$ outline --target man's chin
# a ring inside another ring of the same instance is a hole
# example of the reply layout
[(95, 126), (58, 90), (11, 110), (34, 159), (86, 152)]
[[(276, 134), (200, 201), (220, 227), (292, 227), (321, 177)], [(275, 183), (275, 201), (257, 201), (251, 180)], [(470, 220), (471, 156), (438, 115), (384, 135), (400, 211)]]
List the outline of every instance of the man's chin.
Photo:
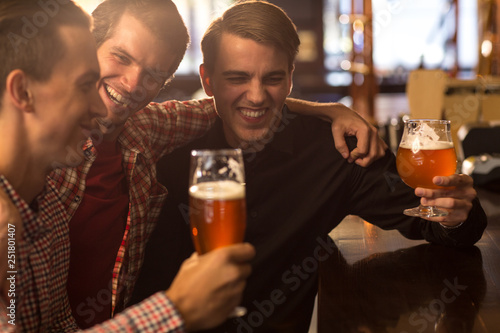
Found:
[(51, 167), (52, 169), (72, 167), (76, 167), (83, 163), (85, 159), (83, 149), (78, 145), (71, 145), (73, 146), (68, 146), (64, 155), (58, 158), (51, 163)]

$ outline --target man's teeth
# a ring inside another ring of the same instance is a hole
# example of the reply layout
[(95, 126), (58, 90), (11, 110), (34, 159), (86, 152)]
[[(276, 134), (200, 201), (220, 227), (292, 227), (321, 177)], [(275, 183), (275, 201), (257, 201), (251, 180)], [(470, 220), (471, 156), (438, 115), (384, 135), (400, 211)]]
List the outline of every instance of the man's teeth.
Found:
[(255, 111), (241, 110), (241, 112), (245, 117), (256, 118), (263, 116), (265, 114), (265, 110), (259, 111)]
[(124, 106), (128, 106), (129, 105), (131, 101), (127, 98), (123, 96), (116, 91), (111, 87), (108, 85), (105, 86), (107, 92), (114, 102), (121, 104)]

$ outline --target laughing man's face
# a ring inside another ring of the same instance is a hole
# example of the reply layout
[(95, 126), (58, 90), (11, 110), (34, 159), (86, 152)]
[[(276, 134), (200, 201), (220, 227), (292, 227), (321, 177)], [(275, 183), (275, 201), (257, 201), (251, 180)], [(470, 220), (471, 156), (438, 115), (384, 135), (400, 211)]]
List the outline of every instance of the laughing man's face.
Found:
[(166, 45), (155, 37), (152, 32), (137, 19), (129, 13), (125, 12), (119, 22), (114, 28), (114, 34), (100, 46), (97, 53), (101, 72), (101, 78), (99, 82), (99, 93), (108, 111), (107, 116), (98, 119), (100, 129), (104, 135), (114, 135), (121, 129), (129, 117), (149, 104), (158, 93), (171, 74), (169, 72), (175, 60), (174, 55)]

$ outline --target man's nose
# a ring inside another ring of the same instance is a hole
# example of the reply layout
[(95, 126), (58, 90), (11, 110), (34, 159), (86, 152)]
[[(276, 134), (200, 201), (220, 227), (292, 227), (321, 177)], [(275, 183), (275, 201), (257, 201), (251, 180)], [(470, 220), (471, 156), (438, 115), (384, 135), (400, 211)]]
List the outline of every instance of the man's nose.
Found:
[(128, 93), (131, 94), (135, 91), (141, 88), (143, 84), (143, 77), (144, 75), (142, 69), (137, 66), (130, 66), (127, 70), (121, 77), (121, 83)]
[(263, 103), (265, 99), (266, 93), (264, 85), (260, 82), (256, 81), (252, 81), (247, 92), (247, 99), (254, 104), (258, 105), (259, 104)]

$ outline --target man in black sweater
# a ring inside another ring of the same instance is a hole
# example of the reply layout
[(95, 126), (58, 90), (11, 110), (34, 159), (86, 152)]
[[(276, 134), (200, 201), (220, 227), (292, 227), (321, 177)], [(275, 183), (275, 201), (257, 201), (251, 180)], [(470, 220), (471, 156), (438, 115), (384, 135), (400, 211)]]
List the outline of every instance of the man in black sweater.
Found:
[[(394, 155), (388, 150), (385, 156), (366, 168), (346, 162), (335, 149), (328, 124), (316, 119), (291, 113), (284, 104), (292, 86), (292, 77), (299, 41), (294, 24), (279, 7), (260, 1), (249, 1), (232, 6), (208, 28), (202, 41), (204, 62), (200, 67), (202, 83), (207, 94), (213, 96), (220, 119), (204, 137), (173, 153), (158, 164), (158, 179), (169, 187), (169, 196), (158, 225), (149, 242), (144, 266), (136, 288), (135, 301), (139, 300), (156, 290), (167, 287), (163, 284), (174, 276), (178, 264), (193, 251), (190, 238), (188, 211), (188, 178), (190, 149), (242, 148), (244, 152), (248, 217), (247, 222), (246, 240), (254, 245), (257, 253), (253, 265), (253, 273), (249, 279), (242, 303), (248, 310), (246, 317), (229, 320), (215, 331), (223, 332), (307, 332), (317, 287), (317, 266), (331, 251), (334, 244), (326, 235), (348, 215), (356, 215), (384, 229), (398, 229), (405, 237), (454, 246), (469, 246), (479, 240), (486, 225), (486, 217), (476, 197), (471, 178), (465, 175), (434, 177), (434, 183), (447, 188), (438, 190), (418, 188), (414, 191), (403, 183), (397, 174)], [(436, 205), (449, 211), (446, 217), (424, 219), (402, 215), (402, 210), (419, 204), (420, 196), (424, 204)]]

